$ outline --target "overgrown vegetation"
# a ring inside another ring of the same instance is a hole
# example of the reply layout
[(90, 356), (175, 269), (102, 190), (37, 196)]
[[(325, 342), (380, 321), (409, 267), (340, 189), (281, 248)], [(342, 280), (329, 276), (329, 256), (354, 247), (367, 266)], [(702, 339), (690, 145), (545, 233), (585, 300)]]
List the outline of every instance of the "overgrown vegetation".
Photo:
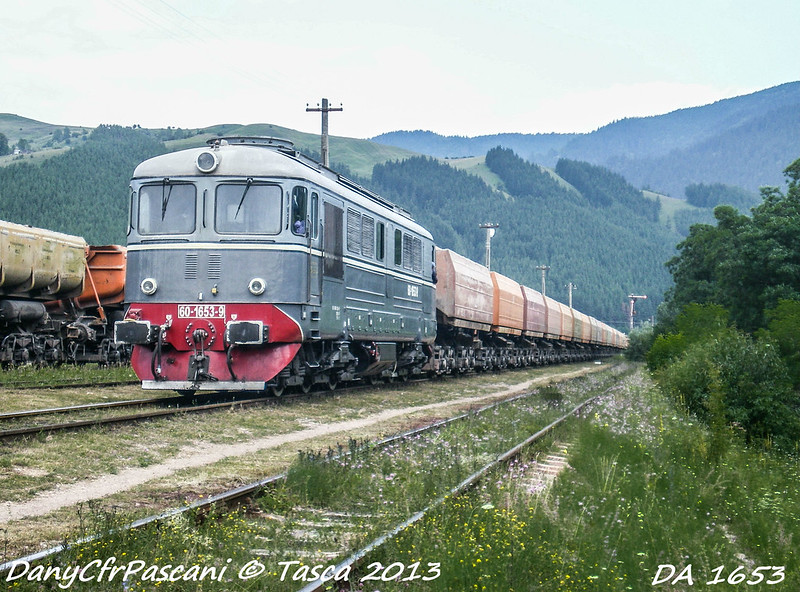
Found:
[(633, 339), (637, 352), (651, 343), (646, 355), (647, 363), (665, 390), (688, 411), (718, 432), (727, 428), (740, 432), (747, 442), (795, 453), (800, 443), (800, 360), (798, 334), (800, 326), (800, 159), (785, 169), (788, 185), (785, 195), (777, 188), (762, 189), (763, 202), (754, 208), (749, 218), (728, 205), (715, 208), (716, 225), (695, 225), (685, 241), (678, 245), (679, 254), (667, 263), (675, 281), (660, 312), (659, 322), (650, 338)]
[(800, 497), (794, 484), (800, 475), (795, 464), (741, 446), (727, 433), (721, 446), (715, 443), (713, 433), (675, 410), (672, 403), (640, 374), (603, 398), (590, 422), (577, 424), (571, 433), (559, 436), (574, 441), (569, 454), (570, 469), (562, 473), (552, 490), (541, 495), (523, 486), (525, 460), (477, 491), (453, 501), (391, 542), (375, 559), (387, 564), (397, 560), (406, 563), (435, 561), (441, 563), (442, 577), (426, 583), (390, 582), (380, 590), (450, 591), (454, 590), (653, 591), (659, 578), (664, 589), (704, 589), (717, 578), (721, 588), (737, 583), (779, 582), (754, 589), (795, 589), (800, 581), (795, 542), (800, 534)]

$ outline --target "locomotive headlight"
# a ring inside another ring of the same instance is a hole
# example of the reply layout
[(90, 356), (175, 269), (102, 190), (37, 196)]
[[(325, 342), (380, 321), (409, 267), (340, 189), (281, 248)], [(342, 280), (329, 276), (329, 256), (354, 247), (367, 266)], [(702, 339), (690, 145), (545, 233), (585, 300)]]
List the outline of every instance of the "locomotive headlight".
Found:
[(196, 160), (196, 165), (199, 171), (203, 173), (210, 173), (214, 171), (219, 164), (219, 157), (214, 152), (208, 151), (204, 151), (199, 154)]
[(140, 283), (140, 288), (143, 293), (148, 296), (153, 295), (157, 291), (158, 287), (157, 281), (153, 278), (146, 278)]
[(250, 280), (248, 286), (248, 290), (254, 295), (258, 296), (264, 293), (266, 289), (266, 281), (261, 278), (254, 278)]

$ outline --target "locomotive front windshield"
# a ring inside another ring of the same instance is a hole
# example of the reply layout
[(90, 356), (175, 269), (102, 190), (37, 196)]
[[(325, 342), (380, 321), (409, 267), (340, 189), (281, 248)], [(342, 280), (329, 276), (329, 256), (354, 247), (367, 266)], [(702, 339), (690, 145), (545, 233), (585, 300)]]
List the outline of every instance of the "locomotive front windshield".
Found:
[(217, 233), (254, 234), (279, 234), (281, 229), (282, 191), (280, 185), (256, 184), (249, 179), (247, 183), (227, 184), (221, 184), (216, 188), (215, 226)]
[(139, 193), (138, 216), (138, 232), (143, 235), (168, 234), (189, 234), (195, 231), (196, 189), (193, 184), (179, 183), (172, 183), (166, 178), (162, 183), (142, 186)]

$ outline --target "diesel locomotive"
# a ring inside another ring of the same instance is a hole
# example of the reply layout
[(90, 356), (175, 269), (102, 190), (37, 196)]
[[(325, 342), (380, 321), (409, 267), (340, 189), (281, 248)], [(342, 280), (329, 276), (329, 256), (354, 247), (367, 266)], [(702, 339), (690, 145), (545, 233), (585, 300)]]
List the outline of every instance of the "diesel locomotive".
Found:
[(278, 396), (290, 385), (308, 390), (318, 383), (334, 389), (340, 381), (385, 379), (579, 359), (608, 354), (625, 346), (625, 335), (450, 251), (437, 249), (430, 233), (401, 208), (296, 151), (289, 141), (262, 137), (235, 137), (210, 140), (208, 147), (180, 151), (148, 159), (135, 169), (130, 188), (127, 276), (129, 308), (124, 320), (115, 325), (116, 342), (134, 345), (132, 364), (145, 389), (270, 391)]

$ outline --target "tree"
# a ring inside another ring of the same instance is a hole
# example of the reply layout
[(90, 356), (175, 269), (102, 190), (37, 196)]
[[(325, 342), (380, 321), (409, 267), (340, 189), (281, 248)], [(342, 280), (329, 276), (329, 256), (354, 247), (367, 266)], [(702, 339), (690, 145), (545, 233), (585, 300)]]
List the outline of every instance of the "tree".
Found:
[(666, 264), (673, 277), (674, 285), (667, 296), (679, 309), (690, 303), (717, 303), (730, 311), (731, 319), (737, 327), (749, 333), (765, 326), (764, 309), (775, 307), (781, 299), (800, 300), (800, 158), (784, 170), (789, 185), (785, 195), (775, 187), (762, 188), (762, 203), (753, 209), (751, 218), (742, 214), (730, 206), (719, 206), (713, 210), (717, 225), (692, 225), (689, 236), (678, 245), (679, 254)]
[(0, 133), (0, 156), (6, 155), (10, 153), (10, 149), (7, 138), (4, 134)]
[(800, 301), (788, 300), (781, 300), (776, 307), (766, 311), (766, 316), (768, 323), (768, 331), (759, 332), (759, 338), (769, 337), (777, 344), (782, 358), (787, 366), (787, 370), (795, 388), (800, 387)]

